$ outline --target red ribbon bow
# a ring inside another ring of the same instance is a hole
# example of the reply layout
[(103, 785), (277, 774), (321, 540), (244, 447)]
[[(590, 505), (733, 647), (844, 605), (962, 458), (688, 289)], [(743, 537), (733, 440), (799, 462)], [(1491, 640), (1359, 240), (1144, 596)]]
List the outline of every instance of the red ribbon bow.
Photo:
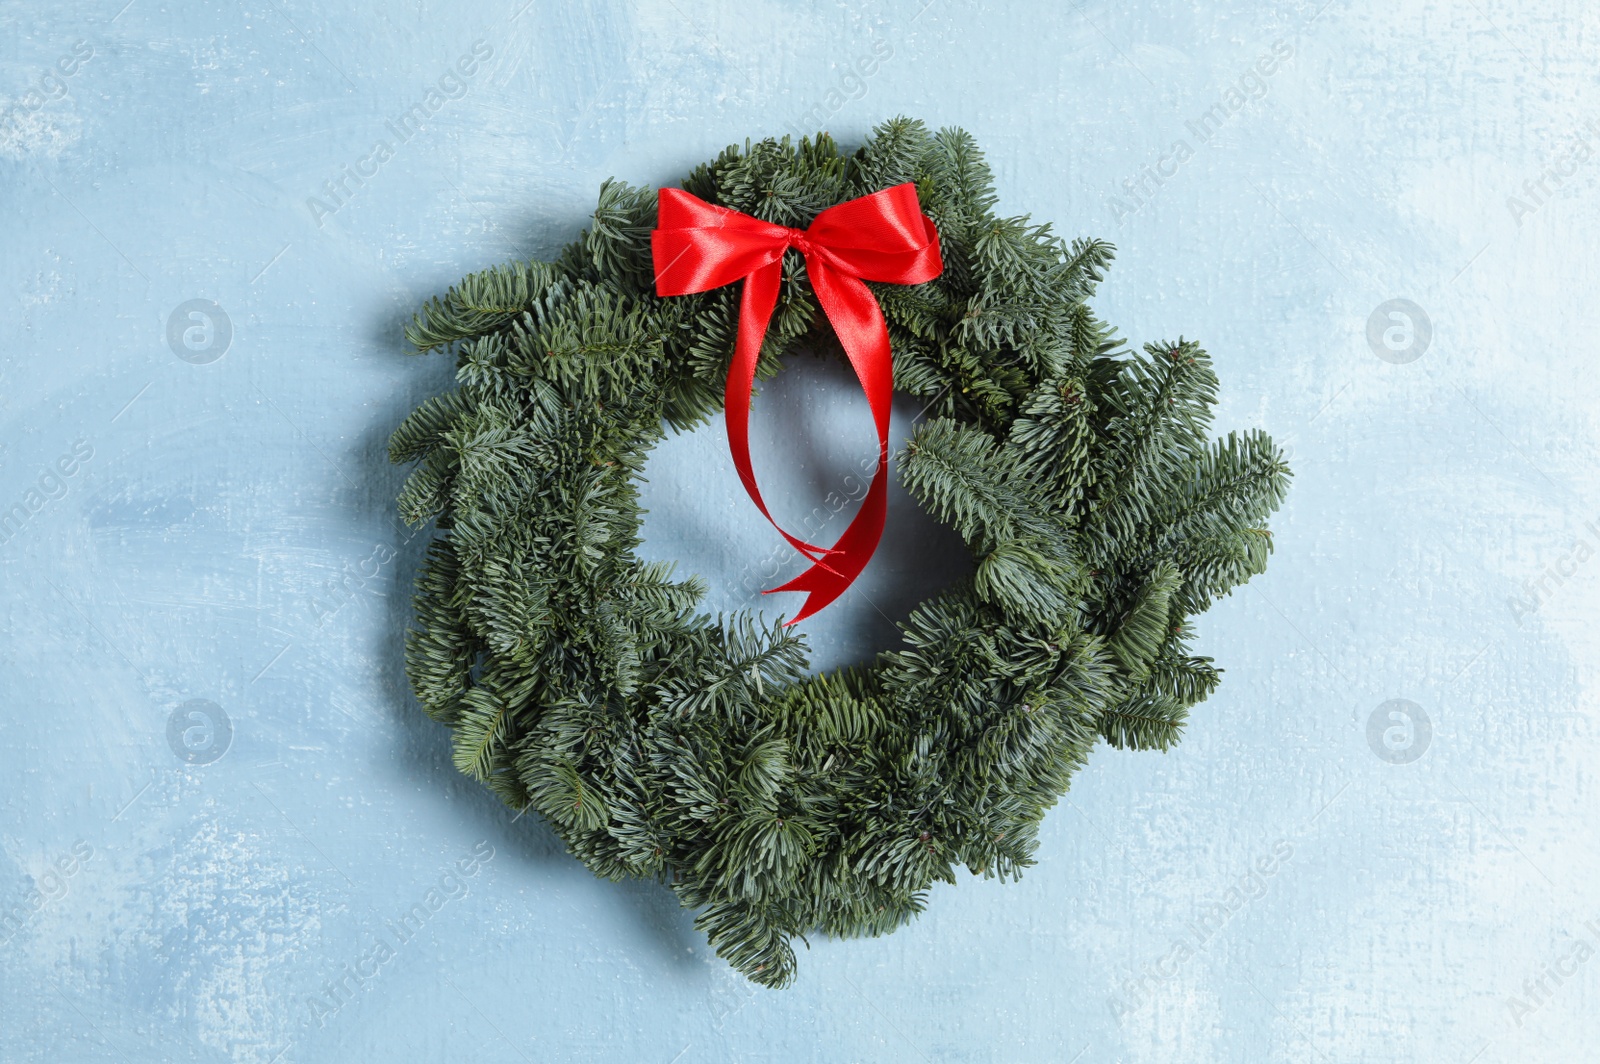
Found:
[[(886, 513), (888, 433), (893, 385), (890, 341), (880, 307), (863, 280), (908, 284), (927, 282), (943, 272), (937, 230), (920, 209), (914, 184), (905, 183), (823, 210), (804, 231), (773, 224), (704, 201), (680, 189), (660, 189), (658, 199), (658, 226), (651, 235), (657, 294), (664, 297), (707, 291), (743, 280), (738, 336), (726, 384), (725, 415), (731, 453), (742, 483), (761, 513), (813, 566), (773, 591), (804, 591), (809, 596), (791, 625), (821, 610), (842, 594), (867, 564), (881, 539)], [(791, 247), (802, 253), (814, 292), (853, 366), (869, 402), (879, 439), (879, 463), (861, 509), (833, 548), (817, 547), (786, 532), (770, 515), (754, 479), (747, 435), (751, 392), (761, 347), (779, 293), (782, 255)]]

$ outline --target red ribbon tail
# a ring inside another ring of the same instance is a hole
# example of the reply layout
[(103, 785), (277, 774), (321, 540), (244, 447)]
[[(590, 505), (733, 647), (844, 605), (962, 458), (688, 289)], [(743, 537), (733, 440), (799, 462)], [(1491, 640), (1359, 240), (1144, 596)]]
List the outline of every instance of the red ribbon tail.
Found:
[(727, 378), (724, 403), (724, 415), (731, 455), (738, 475), (749, 496), (762, 514), (792, 547), (815, 564), (835, 552), (801, 539), (784, 530), (772, 517), (757, 485), (749, 451), (748, 428), (752, 390), (763, 340), (779, 291), (780, 266), (775, 262), (750, 274), (744, 279), (737, 339)]
[(797, 615), (785, 623), (785, 627), (796, 624), (830, 605), (853, 583), (872, 556), (881, 538), (886, 521), (887, 464), (881, 462), (861, 509), (836, 544), (830, 557), (832, 566), (820, 561), (791, 580), (764, 593), (794, 591), (807, 593), (808, 597)]

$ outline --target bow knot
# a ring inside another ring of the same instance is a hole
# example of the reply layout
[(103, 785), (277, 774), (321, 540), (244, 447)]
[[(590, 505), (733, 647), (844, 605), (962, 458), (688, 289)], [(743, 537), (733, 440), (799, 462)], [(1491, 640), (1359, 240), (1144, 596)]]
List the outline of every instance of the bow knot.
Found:
[[(919, 207), (914, 184), (905, 183), (825, 209), (803, 230), (777, 225), (706, 202), (680, 189), (661, 189), (658, 194), (658, 227), (651, 233), (657, 295), (664, 297), (711, 290), (742, 280), (740, 320), (725, 391), (725, 415), (731, 452), (740, 480), (760, 511), (796, 550), (813, 563), (810, 569), (773, 591), (805, 591), (809, 596), (791, 625), (813, 614), (835, 600), (862, 571), (881, 538), (886, 512), (889, 414), (893, 388), (890, 342), (880, 307), (864, 280), (914, 285), (931, 280), (943, 271), (936, 228)], [(751, 466), (747, 433), (750, 397), (761, 347), (779, 292), (782, 256), (791, 247), (800, 252), (819, 304), (833, 327), (868, 398), (879, 442), (878, 467), (859, 512), (832, 548), (819, 547), (791, 535), (773, 520), (761, 496)]]

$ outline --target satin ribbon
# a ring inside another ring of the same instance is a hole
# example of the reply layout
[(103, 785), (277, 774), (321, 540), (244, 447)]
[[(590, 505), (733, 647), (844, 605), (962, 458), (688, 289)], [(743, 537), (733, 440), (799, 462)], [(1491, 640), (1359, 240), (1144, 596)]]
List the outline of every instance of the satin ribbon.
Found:
[[(864, 280), (913, 285), (931, 280), (943, 271), (937, 229), (919, 207), (914, 184), (905, 183), (826, 209), (804, 231), (766, 222), (704, 201), (678, 188), (658, 191), (658, 227), (651, 233), (657, 295), (662, 297), (704, 292), (743, 280), (737, 339), (725, 391), (725, 417), (731, 453), (742, 484), (762, 514), (813, 565), (794, 579), (767, 592), (800, 591), (809, 595), (791, 625), (807, 618), (834, 601), (860, 574), (880, 542), (886, 515), (889, 421), (893, 386), (890, 341), (880, 307)], [(776, 523), (763, 500), (751, 466), (748, 437), (750, 399), (761, 348), (779, 293), (782, 257), (790, 247), (801, 253), (816, 297), (848, 357), (869, 402), (879, 440), (878, 467), (859, 512), (833, 547), (823, 548), (797, 538)]]

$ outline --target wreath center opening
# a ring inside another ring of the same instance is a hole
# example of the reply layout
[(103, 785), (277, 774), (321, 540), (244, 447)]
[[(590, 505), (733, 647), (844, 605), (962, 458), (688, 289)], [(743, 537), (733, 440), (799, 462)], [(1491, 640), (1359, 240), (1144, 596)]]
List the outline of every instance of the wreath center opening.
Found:
[[(639, 500), (645, 511), (637, 554), (643, 560), (676, 562), (678, 576), (699, 575), (708, 588), (700, 607), (709, 613), (760, 610), (770, 619), (794, 616), (805, 597), (797, 593), (762, 594), (803, 571), (809, 564), (765, 521), (742, 488), (729, 455), (725, 425), (720, 414), (694, 431), (668, 434), (649, 454)], [(876, 469), (877, 451), (870, 411), (851, 368), (827, 336), (789, 351), (777, 376), (759, 383), (748, 423), (752, 460), (766, 503), (780, 527), (824, 547), (835, 542), (858, 511)], [(839, 600), (796, 627), (808, 640), (814, 674), (873, 660), (878, 653), (901, 645), (899, 627), (917, 605), (973, 572), (972, 556), (958, 535), (924, 510), (891, 468), (887, 519), (881, 543), (865, 571)], [(896, 393), (890, 416), (890, 454), (896, 454), (924, 414), (925, 403)]]

